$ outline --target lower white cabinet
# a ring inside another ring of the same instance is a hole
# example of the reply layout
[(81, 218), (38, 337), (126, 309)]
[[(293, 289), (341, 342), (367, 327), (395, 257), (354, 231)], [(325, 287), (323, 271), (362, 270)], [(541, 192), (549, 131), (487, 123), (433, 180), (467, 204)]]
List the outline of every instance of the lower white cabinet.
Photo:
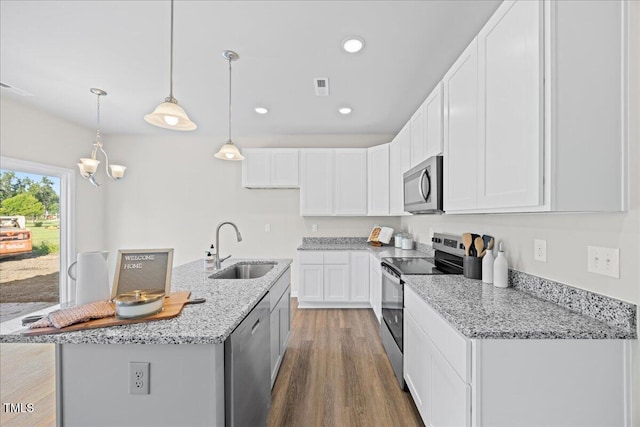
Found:
[(290, 300), (291, 296), (290, 275), (289, 268), (278, 280), (274, 286), (269, 290), (270, 308), (270, 322), (271, 374), (271, 386), (272, 388), (277, 377), (286, 348), (290, 331)]
[(379, 323), (381, 322), (382, 314), (381, 308), (382, 298), (382, 274), (380, 262), (373, 254), (370, 254), (370, 304)]
[(631, 376), (631, 346), (629, 340), (563, 339), (468, 339), (464, 337), (413, 291), (410, 286), (405, 286), (404, 339), (404, 378), (425, 425), (433, 427), (456, 426), (490, 427), (591, 425), (608, 426), (630, 426), (630, 394), (628, 390), (628, 380)]
[(298, 299), (300, 308), (329, 308), (333, 307), (346, 308), (352, 307), (357, 308), (364, 308), (369, 306), (369, 254), (365, 251), (298, 251), (299, 285)]

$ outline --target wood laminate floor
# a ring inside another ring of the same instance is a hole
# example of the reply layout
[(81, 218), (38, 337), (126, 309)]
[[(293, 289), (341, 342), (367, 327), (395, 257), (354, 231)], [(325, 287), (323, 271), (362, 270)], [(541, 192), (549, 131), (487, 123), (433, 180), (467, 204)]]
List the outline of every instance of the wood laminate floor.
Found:
[[(297, 300), (292, 298), (292, 328), (287, 350), (277, 379), (272, 392), (272, 403), (268, 426), (321, 426), (350, 427), (423, 426), (409, 394), (400, 390), (380, 340), (377, 323), (371, 310), (318, 310), (297, 310)], [(0, 406), (0, 426), (55, 426), (55, 349), (53, 344), (0, 344), (0, 402), (34, 403), (33, 413), (8, 413)]]
[(272, 403), (268, 426), (419, 426), (423, 425), (409, 394), (400, 389), (381, 342), (378, 330), (379, 326), (371, 310), (361, 309), (295, 309), (298, 300), (292, 299), (292, 328), (287, 350), (277, 379), (272, 392)]

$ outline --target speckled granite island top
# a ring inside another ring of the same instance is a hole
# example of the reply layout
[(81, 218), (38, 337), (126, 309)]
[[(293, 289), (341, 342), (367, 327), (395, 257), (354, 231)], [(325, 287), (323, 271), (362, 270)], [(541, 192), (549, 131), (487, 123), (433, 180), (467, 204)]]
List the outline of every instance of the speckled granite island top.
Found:
[(433, 251), (430, 246), (424, 245), (416, 250), (405, 250), (396, 248), (392, 245), (386, 245), (379, 247), (372, 246), (367, 242), (367, 238), (349, 237), (324, 237), (314, 238), (304, 237), (302, 243), (297, 249), (300, 251), (350, 251), (367, 250), (372, 253), (379, 259), (387, 257), (418, 257), (433, 256)]
[(635, 330), (612, 326), (580, 313), (576, 313), (551, 302), (540, 299), (519, 290), (511, 288), (503, 289), (458, 275), (437, 275), (433, 276), (401, 276), (406, 284), (431, 306), (455, 328), (466, 337), (472, 339), (635, 339)]
[(291, 259), (231, 259), (223, 262), (223, 270), (239, 262), (262, 263), (273, 262), (277, 264), (265, 276), (255, 279), (222, 280), (208, 278), (213, 272), (204, 272), (202, 259), (173, 268), (171, 291), (191, 291), (191, 298), (207, 298), (205, 303), (185, 306), (180, 315), (176, 318), (74, 332), (26, 337), (18, 334), (0, 334), (0, 342), (62, 343), (133, 344), (211, 344), (222, 343), (276, 282), (291, 264)]

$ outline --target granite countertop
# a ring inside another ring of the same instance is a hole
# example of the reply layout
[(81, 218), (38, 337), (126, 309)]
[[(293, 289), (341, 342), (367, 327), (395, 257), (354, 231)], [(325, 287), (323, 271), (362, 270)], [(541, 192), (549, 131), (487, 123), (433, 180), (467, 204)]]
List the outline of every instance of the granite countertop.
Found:
[(171, 291), (191, 291), (191, 298), (207, 298), (205, 303), (185, 306), (177, 318), (74, 332), (26, 337), (19, 334), (0, 334), (0, 342), (61, 343), (134, 344), (211, 344), (222, 343), (275, 283), (291, 264), (292, 259), (230, 259), (222, 263), (223, 270), (239, 262), (261, 263), (276, 262), (274, 268), (261, 278), (241, 280), (228, 280), (210, 279), (211, 272), (204, 272), (202, 259), (173, 268)]
[(379, 259), (387, 257), (424, 257), (433, 256), (432, 250), (430, 250), (430, 246), (424, 245), (423, 251), (414, 249), (408, 250), (404, 250), (388, 245), (378, 247), (372, 246), (367, 242), (367, 238), (346, 237), (324, 238), (310, 238), (304, 237), (302, 243), (296, 250), (309, 251), (348, 251), (367, 250), (372, 253)]
[(472, 339), (635, 339), (635, 330), (612, 326), (600, 320), (575, 312), (549, 301), (538, 298), (527, 293), (513, 288), (500, 288), (458, 275), (435, 275), (431, 276), (401, 276), (405, 283), (452, 325), (456, 329), (466, 337)]

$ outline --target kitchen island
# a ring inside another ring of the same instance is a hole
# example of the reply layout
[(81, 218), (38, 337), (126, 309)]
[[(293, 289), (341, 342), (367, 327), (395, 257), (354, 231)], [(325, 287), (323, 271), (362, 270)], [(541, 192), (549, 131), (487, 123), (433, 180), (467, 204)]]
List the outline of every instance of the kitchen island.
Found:
[[(261, 263), (275, 263), (274, 267), (262, 277), (253, 279), (210, 279), (211, 272), (203, 272), (201, 260), (173, 268), (171, 291), (191, 291), (191, 298), (206, 298), (203, 304), (187, 305), (179, 316), (173, 319), (58, 334), (25, 337), (19, 334), (0, 334), (0, 342), (56, 343), (56, 368), (57, 424), (67, 426), (153, 425), (158, 426), (197, 425), (225, 426), (225, 342), (258, 303), (268, 298), (268, 292), (285, 277), (288, 286), (290, 259), (250, 260), (233, 259), (223, 263), (222, 272), (240, 262)], [(149, 362), (149, 394), (130, 394), (130, 362)], [(269, 359), (269, 349), (264, 354)]]

